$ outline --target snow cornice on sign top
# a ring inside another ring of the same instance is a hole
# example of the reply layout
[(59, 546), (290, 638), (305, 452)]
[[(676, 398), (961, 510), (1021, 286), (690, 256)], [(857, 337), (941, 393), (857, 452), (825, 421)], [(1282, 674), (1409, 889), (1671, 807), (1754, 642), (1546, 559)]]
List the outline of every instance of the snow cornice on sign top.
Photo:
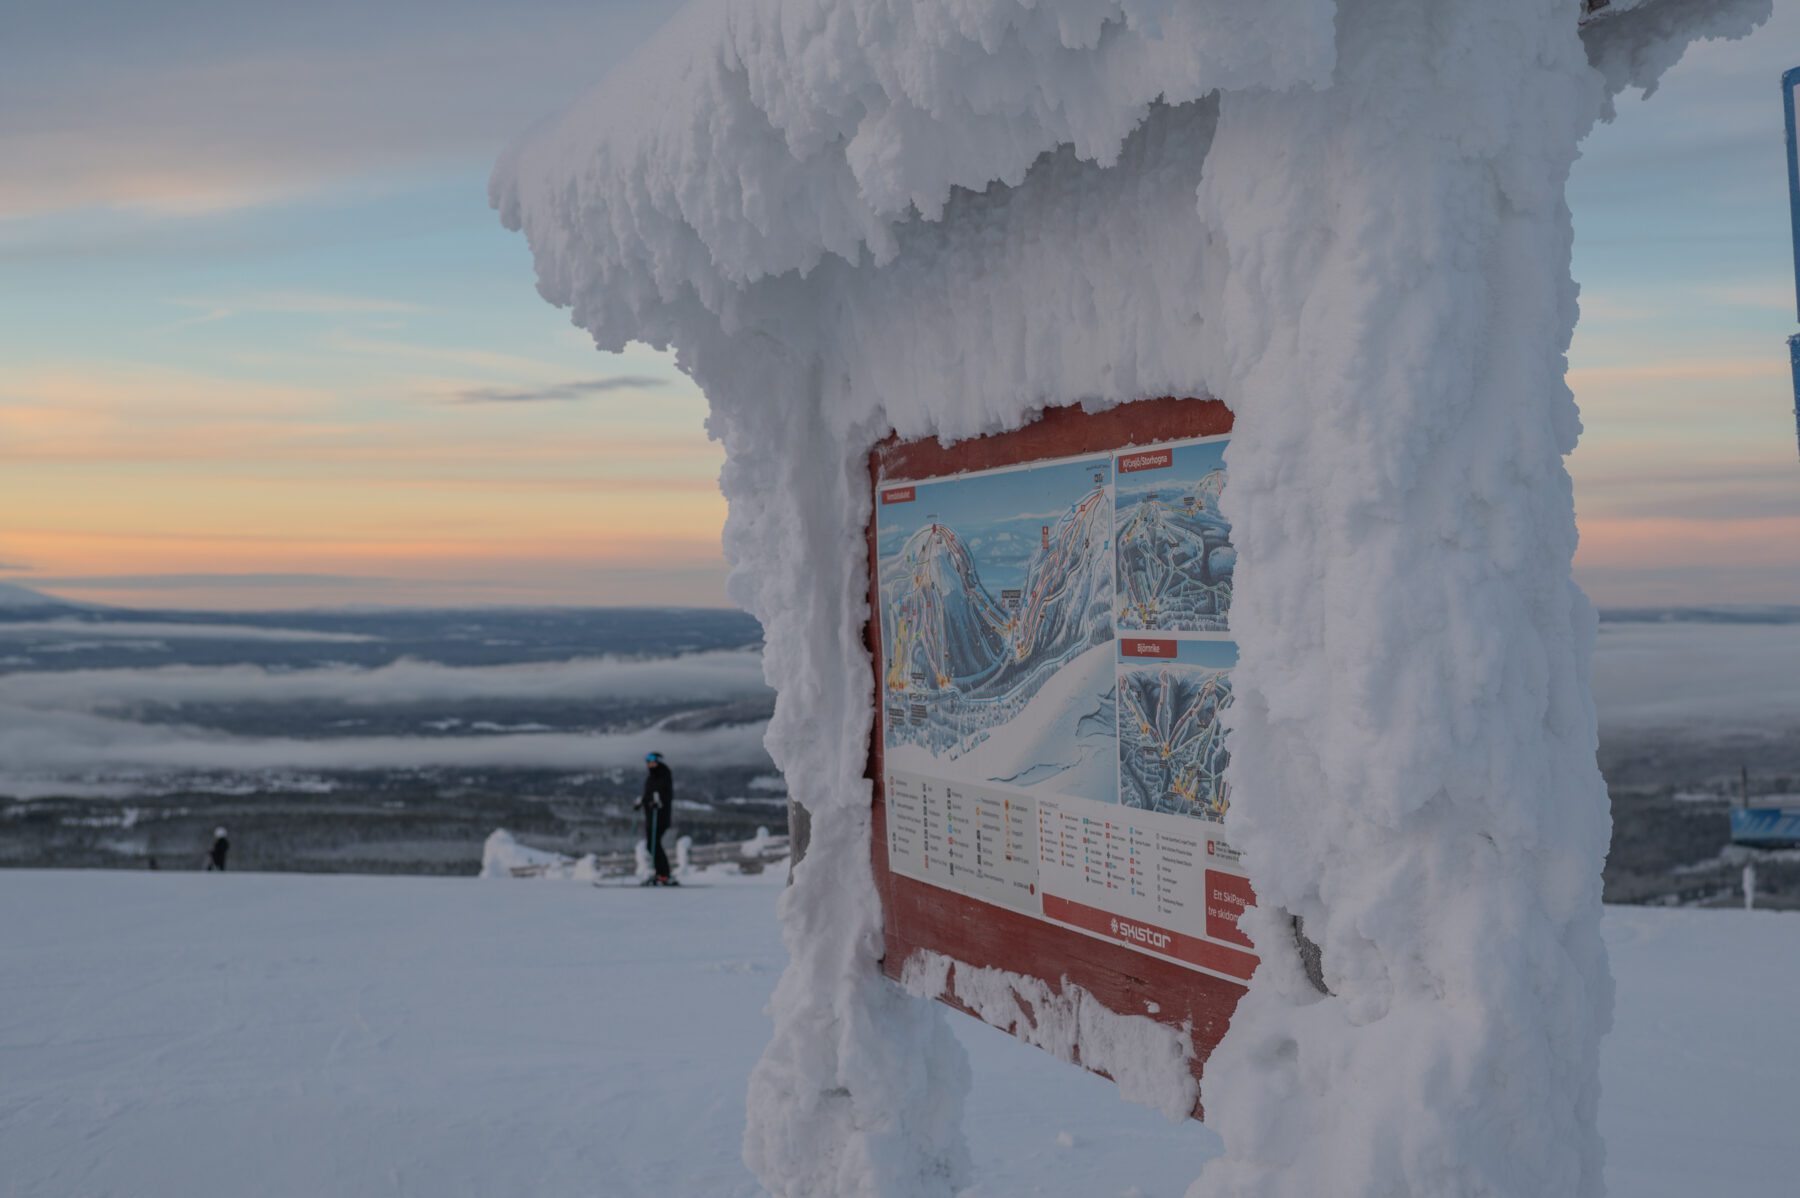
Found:
[[(827, 256), (884, 264), (897, 254), (896, 225), (940, 218), (953, 191), (1016, 185), (1039, 155), (1066, 145), (1078, 159), (1109, 167), (1153, 105), (1180, 105), (1217, 92), (1327, 86), (1334, 68), (1334, 0), (1065, 0), (1034, 4), (1011, 0), (850, 0), (692, 0), (639, 53), (563, 113), (549, 119), (507, 151), (492, 175), (489, 196), (508, 228), (525, 231), (535, 253), (541, 292), (609, 349), (638, 338), (669, 345), (678, 339), (672, 317), (694, 305), (717, 316), (748, 284), (788, 272), (806, 274)], [(1580, 16), (1593, 57), (1615, 87), (1649, 87), (1691, 36), (1728, 35), (1761, 0), (1582, 0)]]
[(525, 230), (537, 258), (542, 292), (610, 347), (644, 335), (657, 307), (725, 309), (727, 293), (782, 272), (809, 272), (826, 255), (883, 265), (897, 254), (895, 224), (940, 218), (952, 190), (1018, 184), (1038, 155), (1067, 144), (1078, 159), (1110, 166), (1153, 103), (1180, 104), (1216, 91), (1310, 86), (1330, 79), (1333, 0), (1066, 0), (1030, 5), (1011, 0), (853, 0), (700, 0), (689, 5), (621, 70), (511, 150), (495, 170), (490, 195), (508, 227)]

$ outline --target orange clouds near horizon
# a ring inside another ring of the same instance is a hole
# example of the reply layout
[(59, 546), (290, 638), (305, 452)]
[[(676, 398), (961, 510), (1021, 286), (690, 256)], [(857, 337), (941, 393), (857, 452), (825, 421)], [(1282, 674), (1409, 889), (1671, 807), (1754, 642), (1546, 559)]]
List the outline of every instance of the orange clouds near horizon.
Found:
[[(374, 373), (352, 385), (288, 385), (177, 371), (88, 370), (0, 370), (0, 561), (19, 568), (8, 579), (80, 601), (156, 607), (274, 607), (347, 602), (667, 603), (724, 604), (719, 538), (725, 512), (716, 479), (724, 456), (702, 431), (703, 401), (688, 387), (626, 377), (640, 391), (605, 404), (449, 403), (445, 396), (493, 393), (491, 378), (417, 380)], [(521, 381), (555, 393), (558, 378), (541, 367)]]
[[(352, 603), (723, 603), (721, 449), (704, 436), (704, 399), (661, 358), (611, 359), (558, 342), (554, 364), (538, 364), (528, 355), (330, 332), (307, 355), (296, 342), (235, 370), (13, 362), (0, 364), (0, 557), (0, 576), (75, 600), (147, 607), (267, 608)], [(1739, 355), (1697, 356), (1673, 346), (1667, 356), (1570, 370), (1588, 432), (1571, 460), (1581, 535), (1576, 574), (1600, 604), (1800, 602), (1800, 468), (1794, 465), (1776, 363)], [(284, 295), (263, 302), (311, 318), (383, 319), (404, 307), (391, 300)]]

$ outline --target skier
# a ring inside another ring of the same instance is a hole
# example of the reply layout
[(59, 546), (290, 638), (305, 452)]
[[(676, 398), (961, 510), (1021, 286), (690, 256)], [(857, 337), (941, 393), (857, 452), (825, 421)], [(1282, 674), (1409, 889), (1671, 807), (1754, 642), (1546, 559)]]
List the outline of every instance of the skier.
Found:
[(214, 829), (214, 841), (207, 855), (204, 867), (206, 871), (225, 872), (229, 843), (226, 827), (220, 826)]
[(659, 752), (651, 751), (645, 757), (647, 773), (641, 797), (634, 806), (645, 812), (646, 845), (652, 856), (654, 873), (642, 885), (674, 886), (679, 884), (673, 876), (662, 842), (672, 822), (673, 798), (672, 772)]

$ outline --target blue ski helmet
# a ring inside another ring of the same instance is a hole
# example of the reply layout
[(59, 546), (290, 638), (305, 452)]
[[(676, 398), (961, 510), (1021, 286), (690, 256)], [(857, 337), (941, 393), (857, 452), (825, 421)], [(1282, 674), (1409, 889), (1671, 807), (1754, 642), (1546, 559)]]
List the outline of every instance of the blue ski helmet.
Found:
[(662, 762), (662, 754), (656, 751), (652, 751), (647, 753), (644, 760), (648, 765)]

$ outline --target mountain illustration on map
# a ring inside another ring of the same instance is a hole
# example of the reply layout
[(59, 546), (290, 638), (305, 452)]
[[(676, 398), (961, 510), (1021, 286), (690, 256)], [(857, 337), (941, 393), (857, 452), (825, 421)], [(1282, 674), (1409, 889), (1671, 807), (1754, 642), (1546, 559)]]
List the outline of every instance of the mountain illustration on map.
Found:
[(1225, 482), (1222, 441), (1177, 447), (1143, 459), (1166, 461), (1166, 466), (1120, 476), (1117, 499), (1117, 623), (1121, 630), (1189, 632), (1227, 632), (1235, 558), (1229, 524), (1219, 513), (1219, 497)]
[(1229, 669), (1174, 663), (1156, 666), (1125, 666), (1119, 673), (1119, 757), (1120, 803), (1131, 807), (1222, 822), (1229, 808), (1229, 792), (1224, 773), (1230, 759), (1220, 715), (1232, 700)]
[(1110, 462), (1099, 461), (920, 485), (917, 498), (900, 514), (884, 507), (878, 528), (886, 744), (891, 751), (911, 746), (938, 761), (957, 760), (980, 778), (1030, 786), (1071, 770), (1089, 775), (1096, 791), (1110, 791), (1113, 704)]

